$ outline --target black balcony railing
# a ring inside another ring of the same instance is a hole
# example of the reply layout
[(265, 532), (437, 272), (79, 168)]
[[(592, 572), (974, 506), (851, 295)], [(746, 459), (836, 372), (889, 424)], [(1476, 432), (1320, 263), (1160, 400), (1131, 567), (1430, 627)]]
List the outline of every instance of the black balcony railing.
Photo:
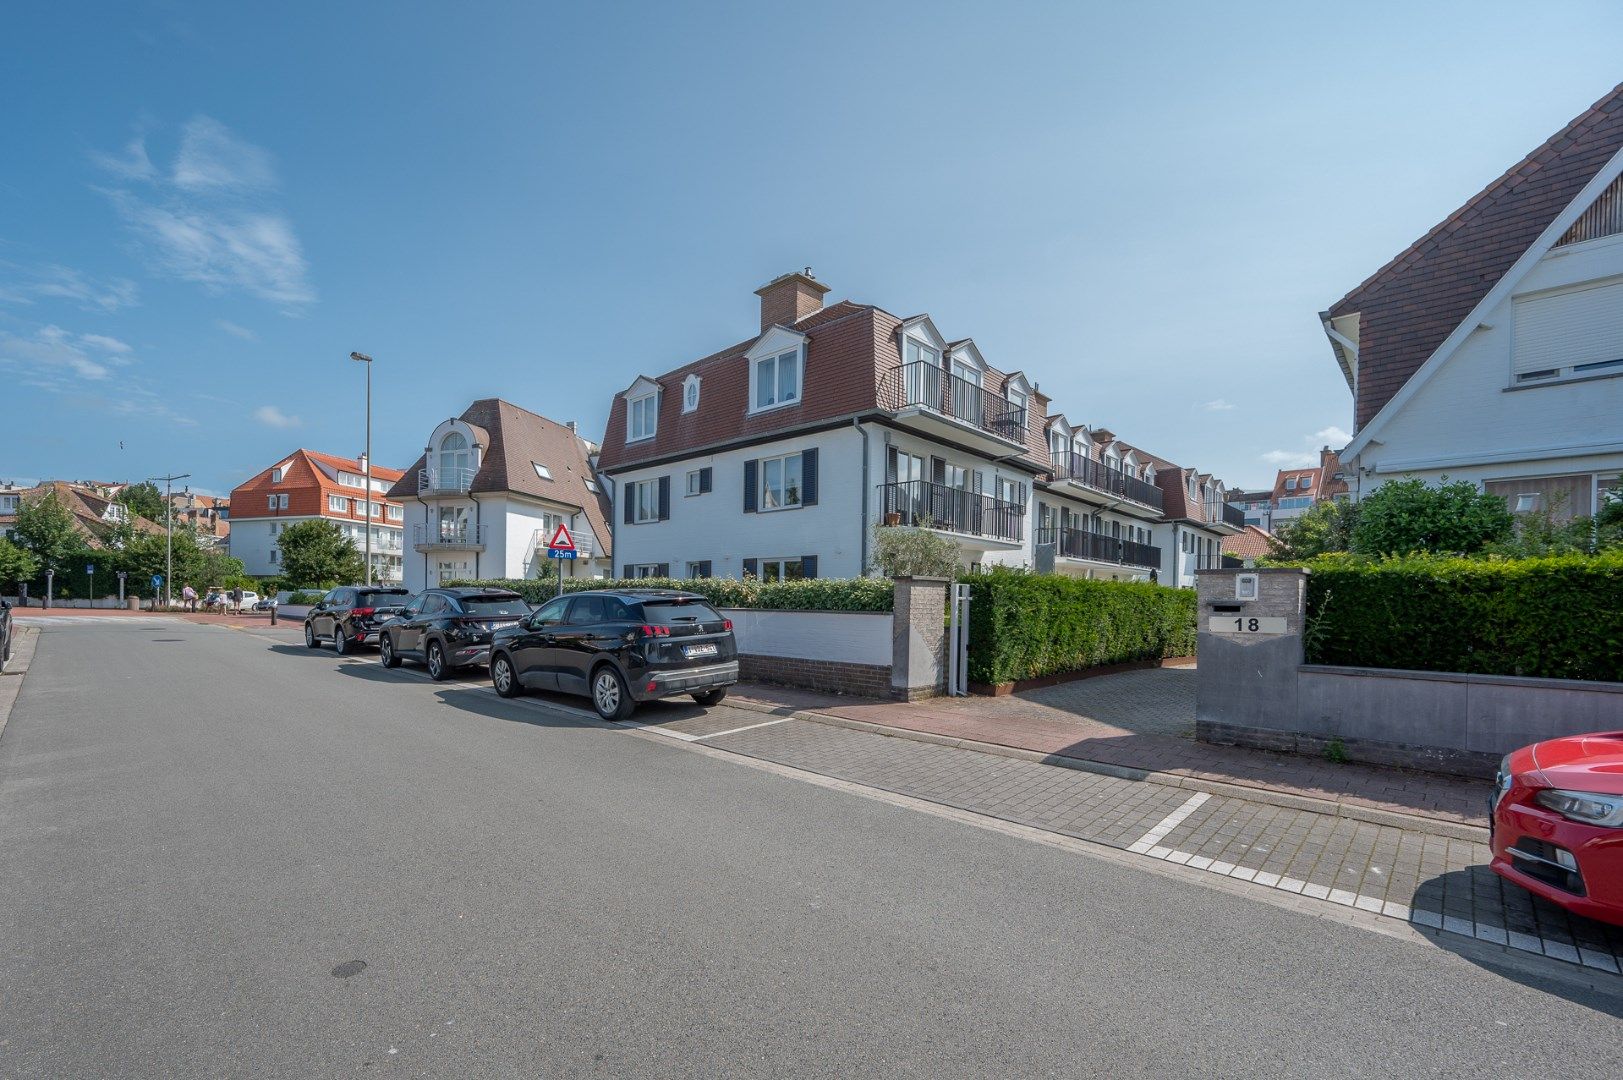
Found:
[(1024, 406), (1016, 406), (1000, 394), (948, 372), (926, 361), (917, 361), (886, 372), (880, 386), (880, 406), (895, 411), (911, 407), (920, 407), (974, 426), (1012, 442), (1025, 442), (1026, 412)]
[(1038, 529), (1038, 545), (1053, 544), (1058, 556), (1158, 569), (1161, 565), (1161, 549), (1155, 546), (1076, 528), (1058, 528), (1050, 526)]
[(1226, 524), (1239, 528), (1243, 528), (1245, 524), (1245, 514), (1241, 509), (1224, 502), (1221, 506), (1221, 520)]
[(1071, 480), (1104, 493), (1124, 498), (1159, 509), (1163, 507), (1163, 493), (1159, 487), (1086, 455), (1068, 451), (1050, 453), (1056, 479)]
[(885, 515), (899, 514), (897, 524), (926, 527), (1017, 542), (1023, 538), (1024, 506), (999, 500), (979, 493), (924, 481), (906, 481), (881, 485)]

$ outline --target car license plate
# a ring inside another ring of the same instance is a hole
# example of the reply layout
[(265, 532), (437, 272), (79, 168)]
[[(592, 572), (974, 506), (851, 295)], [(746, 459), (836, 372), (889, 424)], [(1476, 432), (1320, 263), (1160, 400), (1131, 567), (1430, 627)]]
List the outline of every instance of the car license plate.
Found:
[(718, 652), (717, 645), (711, 643), (684, 646), (684, 656), (688, 658), (715, 656)]

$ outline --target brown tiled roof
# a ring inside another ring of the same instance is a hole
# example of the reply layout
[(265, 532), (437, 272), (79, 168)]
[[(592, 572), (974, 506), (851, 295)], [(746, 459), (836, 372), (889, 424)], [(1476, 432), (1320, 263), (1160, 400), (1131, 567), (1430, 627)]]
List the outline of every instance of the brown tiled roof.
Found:
[(1269, 555), (1271, 548), (1271, 534), (1255, 525), (1247, 524), (1242, 532), (1224, 537), (1220, 548), (1224, 554), (1242, 558), (1260, 558)]
[[(612, 558), (608, 496), (596, 482), (586, 443), (569, 427), (501, 399), (489, 398), (474, 401), (459, 418), (473, 428), (485, 447), (480, 466), (469, 487), (473, 493), (514, 492), (580, 508), (598, 541), (598, 556)], [(388, 493), (391, 498), (404, 499), (416, 496), (418, 472), (426, 467), (426, 456), (419, 458)], [(533, 463), (545, 465), (552, 475), (551, 481), (538, 476)], [(585, 486), (588, 479), (601, 489), (594, 493)]]
[(1424, 363), (1608, 160), (1623, 147), (1623, 87), (1621, 84), (1330, 308), (1331, 317), (1360, 314), (1355, 427), (1365, 426)]
[[(58, 501), (72, 516), (75, 531), (92, 550), (104, 548), (103, 534), (115, 525), (103, 517), (112, 500), (90, 486), (62, 481), (46, 481), (34, 487), (10, 492), (20, 495), (23, 502), (30, 502), (46, 494), (54, 494)], [(128, 515), (128, 524), (137, 531), (157, 535), (165, 531), (162, 525), (140, 516)], [(103, 490), (122, 490), (127, 484), (96, 485)], [(6, 514), (0, 524), (11, 525), (15, 520), (14, 515)]]
[[(340, 520), (367, 521), (362, 488), (340, 485), (326, 470), (350, 472), (361, 476), (366, 470), (358, 460), (299, 448), (233, 489), (230, 500), (232, 520), (293, 516), (316, 516)], [(398, 481), (402, 475), (400, 471), (374, 464), (372, 468), (373, 480)], [(288, 509), (272, 511), (268, 508), (266, 496), (273, 494), (288, 494)], [(329, 510), (328, 495), (341, 495), (351, 500), (345, 514)], [(387, 504), (394, 499), (390, 496), (372, 492), (371, 501)], [(282, 481), (274, 481), (273, 475), (277, 465), (285, 465)], [(388, 523), (386, 519), (372, 518), (374, 522)], [(357, 500), (364, 504), (357, 508)]]

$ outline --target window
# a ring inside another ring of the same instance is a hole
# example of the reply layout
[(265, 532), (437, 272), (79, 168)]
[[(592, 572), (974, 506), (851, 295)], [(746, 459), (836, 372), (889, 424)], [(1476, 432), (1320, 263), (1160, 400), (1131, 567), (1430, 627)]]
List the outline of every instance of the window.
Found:
[(801, 389), (799, 348), (755, 361), (752, 377), (754, 385), (752, 412), (794, 403), (800, 399)]
[(532, 465), (538, 477), (545, 480), (553, 480), (549, 467), (540, 463), (532, 461)]
[(273, 483), (281, 483), (284, 477), (284, 469), (280, 466), (273, 469), (271, 477)]
[(439, 470), (443, 485), (460, 487), (462, 478), (472, 465), (472, 454), (465, 436), (454, 430), (445, 435), (440, 445), (439, 462)]
[(761, 479), (760, 510), (767, 511), (799, 507), (801, 503), (802, 462), (800, 453), (776, 458), (763, 459), (760, 463)]
[(387, 515), (389, 520), (394, 521), (403, 521), (403, 508), (398, 506), (390, 505), (387, 509)]
[(797, 557), (778, 557), (744, 560), (744, 577), (767, 583), (812, 579), (816, 577), (816, 556), (801, 556)]
[(570, 597), (560, 597), (550, 601), (537, 611), (529, 620), (531, 627), (537, 627), (547, 624), (557, 624), (563, 621), (565, 610), (571, 601)]
[(711, 560), (688, 561), (687, 568), (687, 579), (692, 580), (707, 579), (713, 577)]
[(628, 428), (627, 441), (636, 441), (654, 437), (657, 427), (657, 394), (650, 394), (631, 400), (628, 404)]
[(669, 564), (628, 564), (625, 568), (625, 577), (632, 579), (661, 578), (668, 577)]
[(660, 520), (658, 480), (647, 480), (628, 484), (629, 499), (627, 509), (629, 523), (646, 523)]
[(1287, 477), (1285, 481), (1285, 490), (1296, 490), (1296, 479), (1293, 475), (1292, 477)]
[(683, 382), (683, 413), (690, 413), (696, 410), (699, 404), (700, 396), (700, 377), (696, 375), (689, 375)]
[(1514, 507), (1514, 513), (1530, 513), (1539, 511), (1541, 507), (1541, 493), (1522, 493), (1517, 495)]
[(278, 549), (272, 548), (269, 554), (269, 561), (272, 565), (278, 563), (279, 557)]
[(349, 506), (349, 500), (342, 496), (336, 495), (329, 495), (328, 503), (329, 511), (335, 513), (343, 514), (348, 512)]
[(1010, 384), (1006, 391), (1006, 397), (1010, 404), (1024, 413), (1027, 403), (1027, 397), (1025, 392), (1021, 387)]
[(932, 347), (911, 338), (905, 340), (904, 353), (904, 362), (909, 364), (922, 361), (933, 366), (940, 366), (940, 353)]
[(596, 481), (589, 479), (584, 479), (583, 483), (588, 491), (595, 494), (599, 492), (599, 487)]
[(709, 493), (712, 488), (712, 470), (709, 466), (700, 469), (689, 471), (686, 477), (686, 496), (695, 496)]

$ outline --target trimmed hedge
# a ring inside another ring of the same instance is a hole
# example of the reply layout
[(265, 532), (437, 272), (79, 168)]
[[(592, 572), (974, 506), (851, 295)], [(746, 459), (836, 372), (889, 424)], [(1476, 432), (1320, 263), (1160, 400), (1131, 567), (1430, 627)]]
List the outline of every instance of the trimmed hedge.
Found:
[(1595, 556), (1573, 555), (1507, 560), (1488, 560), (1419, 555), (1378, 561), (1345, 556), (1321, 558), (1308, 563), (1306, 655), (1308, 662), (1334, 665), (1623, 682), (1623, 551)]
[[(772, 583), (720, 578), (686, 580), (653, 578), (632, 580), (564, 579), (564, 593), (611, 588), (669, 588), (701, 594), (717, 607), (789, 610), (863, 612), (890, 612), (893, 608), (894, 585), (888, 579), (867, 578), (845, 579), (818, 579)], [(488, 579), (450, 582), (454, 585), (506, 588), (519, 593), (529, 603), (538, 604), (557, 595), (557, 579), (546, 581), (526, 579)]]
[(1195, 654), (1197, 602), (1194, 592), (1145, 583), (1102, 581), (1001, 569), (960, 577), (960, 582), (971, 586), (968, 676), (975, 682), (997, 684), (1115, 664)]

